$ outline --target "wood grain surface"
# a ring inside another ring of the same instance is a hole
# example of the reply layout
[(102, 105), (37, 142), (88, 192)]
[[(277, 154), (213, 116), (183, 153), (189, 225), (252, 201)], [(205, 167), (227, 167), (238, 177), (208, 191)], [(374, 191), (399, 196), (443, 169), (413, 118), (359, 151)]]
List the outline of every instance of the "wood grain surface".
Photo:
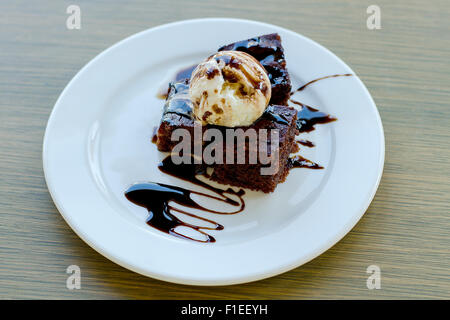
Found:
[[(372, 0), (368, 1), (229, 0), (216, 2), (195, 0), (69, 1), (15, 1), (0, 1), (0, 298), (123, 299), (127, 298), (164, 299), (311, 299), (450, 298), (450, 147), (450, 4), (449, 0), (413, 1)], [(281, 275), (261, 281), (241, 285), (218, 287), (201, 287), (177, 285), (147, 278), (127, 270), (109, 261), (80, 240), (63, 220), (51, 200), (44, 180), (41, 157), (43, 136), (47, 120), (57, 97), (76, 72), (99, 53), (118, 41), (139, 31), (165, 23), (198, 17), (234, 17), (263, 21), (291, 29), (315, 40), (333, 51), (353, 68), (367, 86), (379, 108), (385, 131), (386, 143), (386, 159), (383, 177), (375, 198), (365, 215), (352, 231), (330, 250), (307, 264)], [(66, 7), (71, 4), (80, 5), (82, 13), (82, 30), (67, 30), (66, 25)], [(66, 267), (73, 264), (79, 265), (82, 271), (82, 289), (69, 291), (66, 286)], [(366, 268), (372, 264), (380, 265), (382, 278), (381, 290), (368, 290), (366, 286)], [(366, 8), (372, 4), (380, 5), (382, 29), (368, 31)]]

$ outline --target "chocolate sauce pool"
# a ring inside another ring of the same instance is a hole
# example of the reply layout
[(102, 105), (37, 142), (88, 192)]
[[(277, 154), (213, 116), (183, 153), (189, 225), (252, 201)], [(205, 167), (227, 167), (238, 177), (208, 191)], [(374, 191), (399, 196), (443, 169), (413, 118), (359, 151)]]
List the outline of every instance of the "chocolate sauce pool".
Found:
[(297, 144), (311, 148), (315, 146), (315, 145), (312, 141), (301, 139), (300, 140), (296, 140), (296, 142)]
[[(189, 197), (194, 193), (210, 197), (204, 194), (194, 192), (183, 188), (157, 183), (143, 183), (141, 184), (136, 184), (129, 188), (125, 193), (126, 198), (134, 203), (147, 209), (149, 213), (147, 224), (157, 229), (166, 233), (196, 241), (203, 242), (215, 242), (214, 238), (202, 230), (222, 230), (223, 226), (213, 221), (170, 206), (168, 202), (173, 202), (180, 205), (191, 208), (207, 210)], [(207, 222), (215, 226), (213, 227), (199, 226), (184, 222), (176, 217), (172, 212), (177, 212), (188, 215)], [(197, 231), (205, 236), (205, 240), (200, 240), (189, 237), (176, 231), (176, 227), (184, 226), (193, 229)]]
[[(199, 242), (215, 242), (215, 238), (203, 230), (224, 230), (223, 226), (216, 222), (172, 206), (171, 203), (205, 212), (217, 214), (235, 214), (244, 210), (245, 204), (243, 197), (246, 192), (242, 189), (235, 191), (231, 188), (225, 189), (217, 188), (200, 180), (199, 176), (209, 177), (204, 166), (192, 164), (174, 164), (168, 155), (158, 166), (160, 171), (175, 177), (202, 187), (214, 193), (214, 195), (199, 192), (175, 186), (152, 182), (135, 184), (125, 191), (125, 195), (128, 200), (139, 206), (146, 208), (149, 213), (147, 224), (154, 228), (171, 235)], [(290, 99), (291, 102), (301, 107), (297, 115), (297, 128), (299, 132), (311, 132), (316, 124), (323, 124), (338, 120), (336, 118), (298, 101)], [(218, 211), (206, 208), (193, 199), (192, 195), (208, 198), (236, 207), (236, 210), (230, 212)], [(296, 155), (288, 159), (290, 168), (324, 169), (320, 165), (299, 155)], [(196, 65), (192, 65), (179, 71), (174, 77), (175, 81), (189, 78)], [(176, 227), (185, 227), (194, 230), (202, 235), (203, 239), (193, 238), (176, 231)], [(295, 92), (304, 90), (308, 86), (320, 80), (343, 76), (352, 76), (352, 74), (336, 74), (312, 80), (291, 93), (291, 97)], [(188, 216), (205, 222), (208, 226), (204, 226), (188, 223), (175, 216), (175, 212), (179, 214)], [(278, 123), (288, 123), (285, 119), (268, 111), (263, 116), (271, 118)], [(308, 140), (296, 140), (297, 145), (309, 147), (315, 147), (314, 143)], [(161, 91), (160, 97), (165, 99), (168, 91)], [(153, 131), (152, 141), (156, 142), (156, 130)]]
[(301, 107), (297, 114), (297, 128), (300, 133), (305, 132), (310, 132), (314, 130), (316, 124), (323, 124), (335, 121), (338, 119), (325, 113), (318, 110), (307, 105), (292, 99), (290, 99), (291, 102)]
[[(146, 208), (149, 213), (147, 224), (163, 232), (179, 237), (200, 242), (215, 242), (215, 238), (203, 230), (221, 230), (225, 228), (216, 222), (174, 207), (170, 203), (175, 203), (184, 207), (196, 209), (206, 212), (218, 214), (235, 214), (244, 210), (245, 203), (242, 197), (246, 192), (241, 189), (237, 192), (232, 189), (222, 189), (216, 188), (198, 179), (198, 176), (207, 176), (206, 169), (194, 164), (181, 164), (177, 165), (172, 162), (172, 158), (168, 156), (158, 166), (159, 170), (165, 173), (205, 188), (217, 195), (212, 195), (174, 186), (154, 182), (136, 184), (130, 187), (125, 193), (126, 198), (137, 205)], [(212, 199), (236, 207), (236, 210), (229, 212), (218, 211), (206, 208), (202, 206), (192, 198), (192, 194)], [(212, 226), (203, 226), (187, 223), (173, 215), (174, 211), (203, 221)], [(185, 227), (193, 229), (202, 235), (204, 239), (198, 239), (190, 237), (176, 231), (176, 227)]]

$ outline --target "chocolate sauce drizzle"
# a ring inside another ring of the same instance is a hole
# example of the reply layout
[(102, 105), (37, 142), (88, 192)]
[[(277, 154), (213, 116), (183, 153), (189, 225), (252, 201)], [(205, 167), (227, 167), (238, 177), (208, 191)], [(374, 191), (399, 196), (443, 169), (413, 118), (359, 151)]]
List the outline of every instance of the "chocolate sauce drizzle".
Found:
[(315, 129), (314, 125), (319, 124), (323, 124), (335, 121), (338, 119), (307, 105), (292, 99), (290, 99), (291, 102), (297, 105), (301, 106), (301, 108), (297, 114), (297, 128), (300, 133), (305, 132), (310, 132)]
[[(297, 114), (297, 129), (299, 133), (315, 131), (315, 125), (328, 123), (338, 120), (334, 117), (321, 111), (291, 98), (289, 101), (301, 107)], [(322, 169), (324, 168), (318, 164), (299, 155), (289, 158), (289, 168), (295, 168)], [(301, 86), (296, 90), (291, 92), (290, 96), (298, 92), (303, 90), (310, 85), (318, 81), (330, 78), (345, 76), (346, 77), (354, 75), (352, 74), (335, 74), (312, 80)], [(296, 140), (297, 145), (302, 145), (310, 148), (315, 146), (315, 144), (308, 140)]]
[[(298, 101), (291, 99), (288, 100), (301, 107), (297, 115), (297, 127), (300, 133), (303, 132), (309, 132), (315, 129), (314, 126), (316, 124), (323, 124), (335, 121), (338, 119), (319, 110)], [(332, 75), (326, 76), (312, 80), (301, 86), (296, 90), (290, 93), (291, 97), (295, 93), (303, 90), (310, 85), (318, 81), (330, 78), (340, 77), (344, 77), (353, 76), (353, 74), (336, 74)]]
[(315, 79), (301, 86), (296, 90), (292, 92), (291, 91), (291, 95), (295, 93), (296, 92), (304, 90), (305, 88), (314, 83), (318, 81), (330, 78), (346, 76), (346, 77), (351, 76), (353, 76), (353, 74), (335, 74), (333, 75), (326, 76), (319, 78)]
[[(218, 214), (235, 214), (243, 211), (245, 207), (245, 203), (242, 197), (246, 192), (243, 190), (235, 191), (230, 188), (225, 190), (213, 187), (197, 178), (202, 175), (207, 177), (206, 168), (195, 164), (174, 164), (170, 155), (158, 165), (159, 170), (174, 177), (187, 181), (207, 189), (218, 195), (216, 196), (179, 187), (154, 182), (136, 184), (130, 187), (125, 193), (126, 198), (138, 206), (146, 208), (149, 213), (147, 224), (163, 232), (182, 238), (200, 242), (215, 242), (215, 238), (203, 230), (224, 230), (223, 226), (214, 221), (188, 212), (182, 209), (176, 208), (168, 204), (172, 202), (184, 207), (196, 209), (206, 212)], [(218, 211), (206, 208), (202, 206), (190, 196), (195, 195), (208, 198), (228, 204), (232, 206), (238, 207), (235, 211), (229, 212)], [(191, 224), (183, 221), (175, 216), (174, 211), (203, 221), (213, 225), (209, 227)], [(177, 227), (185, 227), (193, 229), (203, 235), (205, 239), (198, 239), (190, 237), (181, 233), (176, 230)], [(240, 200), (238, 201), (234, 200), (230, 195)]]
[(152, 143), (156, 144), (157, 142), (157, 138), (158, 140), (157, 135), (158, 127), (155, 126), (153, 129), (152, 138)]
[(289, 164), (288, 162), (290, 168), (300, 168), (317, 169), (321, 169), (325, 168), (323, 167), (318, 164), (299, 155), (297, 155), (288, 159)]
[(315, 147), (315, 145), (312, 141), (301, 139), (300, 140), (296, 140), (296, 142), (297, 144), (305, 146), (310, 148)]

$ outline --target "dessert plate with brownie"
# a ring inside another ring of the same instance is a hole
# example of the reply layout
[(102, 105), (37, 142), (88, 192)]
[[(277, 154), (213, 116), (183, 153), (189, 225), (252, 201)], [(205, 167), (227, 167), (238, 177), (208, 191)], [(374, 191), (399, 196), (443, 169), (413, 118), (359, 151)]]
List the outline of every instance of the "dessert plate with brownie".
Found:
[(144, 31), (122, 41), (103, 52), (84, 67), (67, 86), (56, 103), (49, 120), (44, 140), (43, 161), (48, 188), (59, 211), (75, 232), (93, 248), (113, 261), (133, 271), (159, 279), (178, 283), (200, 285), (222, 285), (248, 282), (279, 274), (301, 265), (319, 255), (340, 240), (360, 219), (373, 199), (381, 177), (384, 160), (384, 135), (378, 111), (368, 91), (353, 71), (331, 52), (313, 41), (294, 32), (272, 25), (253, 21), (233, 19), (197, 19), (168, 24)]

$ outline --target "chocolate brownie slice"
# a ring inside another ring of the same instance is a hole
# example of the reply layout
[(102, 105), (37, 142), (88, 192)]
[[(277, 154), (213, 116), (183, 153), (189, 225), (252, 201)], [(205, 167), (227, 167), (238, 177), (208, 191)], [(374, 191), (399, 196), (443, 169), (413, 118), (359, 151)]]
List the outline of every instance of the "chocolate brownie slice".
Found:
[(175, 141), (171, 141), (172, 132), (178, 128), (187, 129), (193, 138), (194, 128), (194, 119), (192, 115), (193, 106), (189, 96), (189, 79), (185, 79), (177, 82), (170, 83), (168, 94), (164, 107), (161, 122), (156, 135), (156, 144), (159, 151), (168, 152), (179, 142)]
[(242, 51), (251, 55), (260, 62), (267, 72), (272, 85), (272, 94), (270, 104), (287, 105), (291, 90), (291, 81), (286, 66), (286, 62), (280, 36), (276, 33), (273, 33), (237, 42), (220, 47), (218, 51), (230, 50), (237, 51)]
[[(249, 163), (249, 158), (251, 153), (255, 154), (260, 150), (256, 149), (261, 146), (260, 137), (258, 133), (256, 139), (256, 144), (252, 146), (247, 142), (237, 140), (233, 146), (224, 147), (224, 152), (234, 152), (234, 159), (237, 159), (237, 153), (239, 149), (243, 148), (245, 156), (245, 164), (236, 163), (232, 164), (214, 164), (211, 179), (220, 183), (246, 188), (267, 193), (273, 192), (278, 184), (284, 181), (289, 172), (289, 155), (296, 147), (295, 138), (297, 131), (296, 121), (297, 119), (297, 111), (289, 106), (277, 105), (270, 105), (262, 116), (250, 126), (246, 127), (240, 127), (245, 134), (252, 129), (259, 133), (261, 129), (267, 130), (267, 154), (271, 155), (273, 151), (279, 154), (273, 160), (275, 169), (269, 174), (263, 174), (261, 169), (265, 167), (267, 169), (270, 165), (262, 163), (259, 157), (256, 164)], [(278, 144), (274, 144), (275, 150), (270, 149), (271, 140), (270, 133), (273, 129), (278, 130), (279, 134), (279, 140)]]
[[(276, 173), (266, 175), (261, 174), (261, 169), (268, 166), (260, 162), (259, 156), (256, 164), (250, 164), (248, 160), (252, 151), (247, 142), (233, 144), (233, 150), (227, 150), (227, 145), (224, 141), (224, 156), (229, 152), (233, 153), (235, 158), (238, 150), (244, 150), (245, 158), (245, 164), (216, 164), (210, 165), (214, 170), (210, 178), (220, 183), (267, 192), (272, 192), (277, 184), (284, 181), (289, 171), (289, 154), (296, 148), (295, 137), (298, 132), (296, 127), (297, 111), (286, 104), (290, 96), (291, 85), (280, 36), (275, 33), (261, 36), (237, 42), (221, 47), (218, 51), (229, 50), (243, 51), (255, 57), (267, 71), (272, 87), (272, 94), (269, 106), (262, 116), (250, 126), (240, 128), (246, 133), (250, 129), (255, 129), (257, 133), (262, 129), (279, 129), (278, 161)], [(170, 84), (161, 122), (157, 132), (156, 141), (157, 146), (160, 151), (171, 151), (178, 142), (171, 140), (172, 132), (179, 128), (186, 129), (191, 133), (192, 145), (202, 143), (202, 149), (206, 145), (201, 141), (194, 141), (194, 120), (192, 114), (193, 107), (189, 97), (189, 79), (184, 79)], [(203, 132), (209, 128), (217, 128), (226, 136), (225, 131), (230, 128), (209, 125), (201, 127)], [(259, 146), (259, 133), (256, 140)]]
[[(261, 162), (259, 158), (257, 163), (252, 164), (248, 161), (251, 152), (257, 152), (246, 142), (239, 144), (237, 139), (231, 147), (224, 142), (223, 163), (228, 152), (234, 153), (234, 164), (217, 164), (209, 165), (214, 168), (211, 179), (220, 183), (267, 192), (273, 192), (277, 184), (284, 181), (289, 171), (288, 157), (296, 144), (294, 140), (297, 130), (296, 122), (297, 118), (297, 111), (289, 106), (279, 105), (270, 105), (262, 116), (250, 126), (234, 128), (232, 129), (242, 129), (246, 134), (250, 128), (257, 132), (257, 146), (259, 146), (259, 130), (264, 129), (268, 131), (266, 144), (270, 145), (270, 129), (275, 129), (279, 130), (278, 158), (275, 173), (266, 175), (261, 174), (261, 169), (270, 166)], [(201, 143), (204, 148), (203, 141), (194, 141), (194, 120), (192, 116), (192, 103), (188, 97), (189, 88), (188, 79), (170, 84), (168, 97), (166, 101), (160, 126), (157, 133), (157, 146), (160, 151), (171, 151), (178, 141), (171, 141), (172, 132), (179, 128), (187, 129), (191, 135), (192, 144)], [(209, 128), (215, 128), (221, 131), (224, 138), (226, 137), (226, 130), (231, 128), (207, 125), (202, 127), (203, 132)], [(240, 148), (244, 149), (245, 164), (237, 164), (237, 153)], [(270, 146), (266, 148), (270, 156)]]

